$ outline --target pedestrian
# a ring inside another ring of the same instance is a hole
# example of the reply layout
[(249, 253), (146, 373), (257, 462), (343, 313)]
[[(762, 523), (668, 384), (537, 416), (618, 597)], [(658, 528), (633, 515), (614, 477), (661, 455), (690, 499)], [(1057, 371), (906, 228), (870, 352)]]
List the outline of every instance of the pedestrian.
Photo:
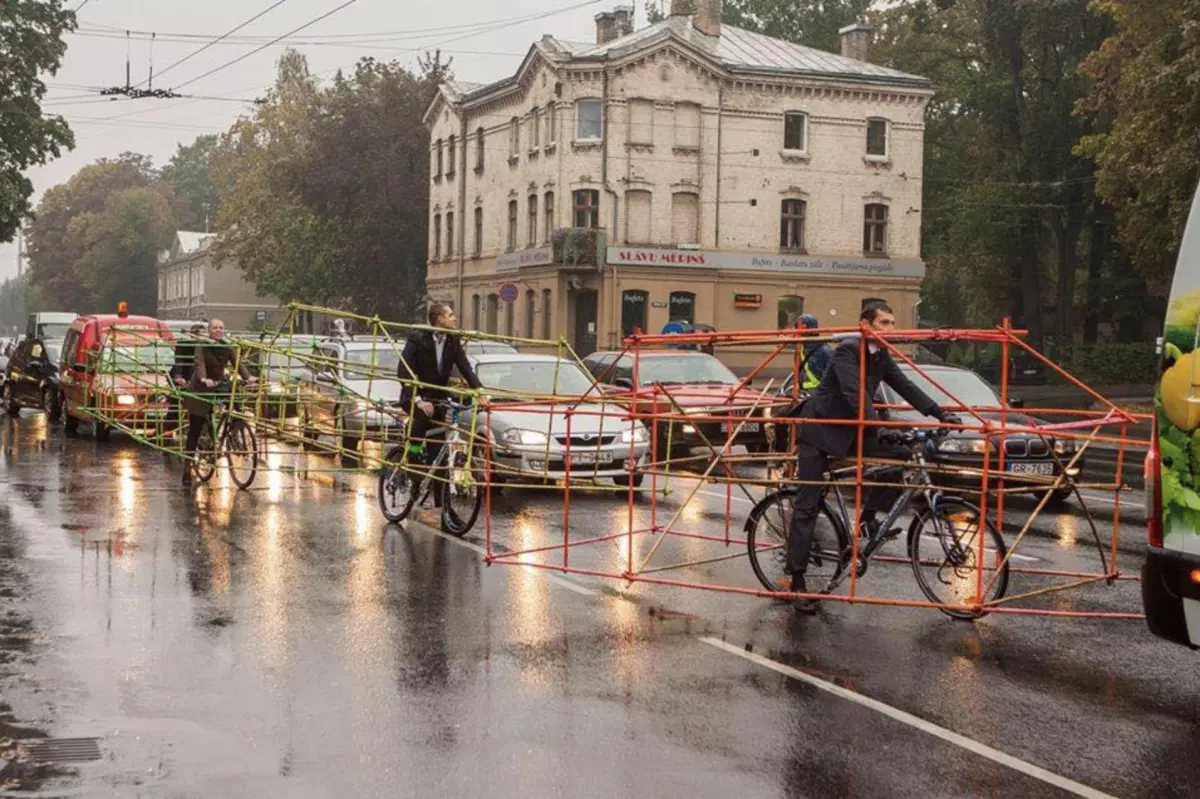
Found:
[[(796, 493), (788, 532), (786, 570), (791, 575), (790, 590), (807, 594), (806, 573), (814, 529), (826, 486), (822, 485), (830, 458), (845, 457), (856, 453), (857, 427), (845, 424), (829, 425), (801, 423), (798, 434), (796, 480), (801, 482)], [(833, 352), (829, 365), (816, 388), (800, 409), (799, 416), (805, 420), (858, 420), (859, 413), (861, 336), (845, 338)], [(960, 424), (959, 418), (943, 409), (903, 374), (885, 348), (873, 341), (867, 341), (863, 417), (869, 422), (881, 419), (873, 402), (881, 383), (886, 383), (917, 410), (946, 424)], [(866, 489), (861, 519), (868, 535), (877, 534), (875, 513), (889, 509), (901, 491), (893, 485)], [(908, 449), (879, 440), (879, 427), (867, 427), (863, 437), (863, 458), (907, 461)], [(874, 331), (885, 334), (895, 328), (895, 317), (891, 308), (883, 302), (872, 302), (862, 309), (860, 319)], [(812, 600), (800, 600), (796, 607), (805, 612), (814, 612)], [(880, 481), (894, 479), (881, 474)]]
[[(192, 467), (200, 438), (211, 414), (214, 400), (220, 393), (219, 389), (224, 381), (227, 369), (234, 363), (237, 350), (226, 338), (225, 326), (222, 320), (213, 318), (209, 323), (207, 334), (210, 343), (197, 345), (194, 350), (193, 368), (187, 384), (188, 393), (182, 402), (189, 415), (185, 451), (188, 457), (182, 480), (185, 486), (191, 485)], [(246, 382), (252, 379), (248, 369), (239, 360), (236, 367), (239, 377)]]
[[(799, 369), (800, 381), (800, 388), (804, 391), (810, 393), (817, 388), (833, 356), (833, 347), (825, 342), (809, 341), (804, 343), (804, 358)], [(819, 328), (819, 320), (811, 314), (803, 314), (796, 321), (796, 326), (801, 329), (814, 330)]]

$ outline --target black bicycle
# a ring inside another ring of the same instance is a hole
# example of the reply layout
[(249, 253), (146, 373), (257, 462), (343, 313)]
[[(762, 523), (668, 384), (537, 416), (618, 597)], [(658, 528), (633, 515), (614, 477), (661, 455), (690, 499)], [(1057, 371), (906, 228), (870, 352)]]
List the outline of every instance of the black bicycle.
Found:
[(444, 436), (436, 455), (428, 465), (409, 462), (407, 442), (403, 441), (388, 451), (378, 479), (378, 497), (381, 510), (388, 522), (399, 522), (407, 518), (418, 501), (418, 491), (414, 491), (415, 478), (421, 478), (424, 488), (420, 498), (421, 503), (432, 494), (441, 509), (441, 526), (443, 531), (461, 537), (469, 531), (477, 519), (482, 504), (485, 478), (482, 471), (479, 454), (474, 451), (460, 424), (461, 414), (471, 406), (443, 399), (435, 404), (448, 410), (445, 426), (429, 433), (431, 438)]
[(226, 460), (233, 481), (241, 490), (249, 489), (256, 476), (258, 465), (258, 442), (251, 424), (231, 412), (232, 384), (227, 382), (214, 387), (215, 396), (212, 409), (203, 427), (192, 467), (199, 483), (206, 483), (211, 480), (221, 459)]
[[(874, 466), (864, 469), (863, 482), (884, 482), (899, 468), (904, 470), (904, 489), (875, 531), (860, 535), (856, 566), (858, 578), (865, 575), (871, 558), (885, 543), (900, 534), (894, 526), (913, 502), (918, 504), (907, 531), (907, 553), (918, 585), (925, 596), (953, 618), (972, 619), (987, 614), (981, 607), (1005, 596), (1009, 573), (1004, 540), (991, 522), (982, 519), (978, 506), (959, 498), (945, 495), (930, 479), (926, 460), (944, 431), (886, 431), (882, 438), (910, 447), (913, 456), (903, 468), (892, 465)], [(850, 576), (853, 494), (848, 504), (842, 488), (853, 490), (856, 467), (837, 469), (830, 472), (832, 492), (826, 489), (815, 526), (807, 574), (809, 588), (820, 593), (833, 593)], [(786, 487), (765, 496), (752, 510), (744, 527), (752, 568), (762, 585), (772, 591), (790, 591), (790, 580), (786, 572), (787, 532), (797, 488)], [(978, 597), (978, 557), (980, 532), (984, 529), (984, 598)]]

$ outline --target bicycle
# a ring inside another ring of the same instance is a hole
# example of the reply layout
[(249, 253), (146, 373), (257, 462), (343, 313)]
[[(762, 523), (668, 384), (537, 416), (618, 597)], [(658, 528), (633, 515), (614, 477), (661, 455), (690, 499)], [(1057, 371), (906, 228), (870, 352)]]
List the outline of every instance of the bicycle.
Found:
[(459, 537), (465, 535), (476, 521), (483, 501), (483, 480), (476, 463), (472, 463), (472, 445), (463, 435), (460, 424), (461, 413), (471, 406), (443, 399), (435, 404), (447, 409), (448, 417), (443, 427), (430, 433), (445, 432), (445, 438), (432, 462), (427, 466), (415, 466), (408, 463), (407, 441), (402, 442), (388, 450), (378, 481), (378, 495), (381, 511), (388, 522), (400, 522), (407, 518), (418, 501), (417, 492), (413, 491), (413, 472), (423, 473), (426, 478), (420, 501), (424, 502), (433, 490), (441, 509), (441, 526), (443, 531)]
[[(939, 429), (932, 432), (915, 430), (883, 437), (912, 448), (912, 458), (903, 466), (887, 465), (864, 468), (863, 481), (868, 482), (898, 468), (905, 470), (904, 489), (876, 529), (860, 536), (856, 577), (865, 575), (869, 562), (883, 544), (900, 534), (892, 531), (904, 511), (917, 499), (921, 503), (908, 527), (907, 552), (917, 582), (923, 594), (954, 619), (973, 619), (987, 614), (977, 606), (1001, 599), (1007, 591), (1009, 571), (1004, 540), (991, 521), (986, 522), (984, 590), (990, 597), (976, 601), (978, 540), (981, 521), (979, 507), (962, 499), (945, 495), (930, 479), (926, 456), (936, 450), (936, 440), (947, 433)], [(762, 585), (772, 591), (790, 591), (790, 582), (784, 582), (788, 528), (797, 487), (786, 487), (764, 496), (751, 511), (744, 528), (752, 567)], [(823, 496), (814, 531), (807, 575), (810, 590), (829, 595), (850, 575), (852, 512), (839, 488), (835, 487), (836, 506), (828, 500), (829, 487)], [(831, 484), (855, 479), (855, 467), (830, 470)], [(965, 609), (962, 605), (976, 605), (976, 609)]]
[(243, 490), (249, 489), (256, 476), (258, 465), (258, 442), (252, 427), (248, 422), (232, 414), (229, 407), (232, 397), (232, 383), (224, 382), (212, 389), (217, 395), (213, 401), (213, 408), (206, 421), (201, 435), (192, 468), (199, 483), (208, 483), (215, 473), (218, 461), (222, 456), (226, 459), (231, 477), (236, 485)]

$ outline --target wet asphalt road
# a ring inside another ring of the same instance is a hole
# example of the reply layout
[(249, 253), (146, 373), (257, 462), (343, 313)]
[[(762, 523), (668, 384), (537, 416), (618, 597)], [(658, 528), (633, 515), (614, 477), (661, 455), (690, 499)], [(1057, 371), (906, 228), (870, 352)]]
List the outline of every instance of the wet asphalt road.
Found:
[[(102, 760), (40, 771), (14, 762), (2, 772), (14, 785), (46, 796), (279, 797), (381, 796), (922, 797), (1078, 795), (1084, 786), (1113, 796), (1200, 796), (1200, 658), (1152, 638), (1141, 622), (990, 616), (974, 623), (954, 622), (933, 611), (833, 605), (810, 617), (762, 599), (482, 563), (483, 526), (459, 543), (435, 534), (431, 511), (402, 528), (383, 524), (369, 479), (328, 472), (335, 461), (317, 456), (272, 455), (275, 465), (311, 464), (306, 478), (274, 468), (245, 493), (221, 484), (185, 493), (164, 457), (119, 436), (106, 444), (66, 437), (37, 414), (3, 422), (0, 499), (0, 736), (99, 737)], [(518, 549), (562, 542), (562, 492), (515, 491), (494, 498), (492, 534), (497, 546)], [(1095, 568), (1090, 532), (1075, 512), (1045, 515), (1018, 551), (1028, 568)], [(572, 539), (622, 531), (630, 513), (624, 495), (572, 497)], [(1137, 584), (1126, 581), (1044, 600), (1042, 607), (1139, 610)], [(679, 514), (688, 530), (723, 535), (723, 487), (710, 485)], [(876, 595), (917, 597), (906, 565), (873, 564), (862, 586)], [(571, 550), (575, 566), (618, 571), (629, 556), (624, 539)], [(678, 576), (753, 588), (748, 563), (741, 559), (694, 568)], [(708, 541), (672, 538), (656, 555), (658, 564), (725, 553)], [(1132, 512), (1119, 561), (1125, 572), (1137, 572), (1139, 512)], [(657, 512), (672, 516), (691, 483), (681, 478)], [(1018, 529), (1032, 504), (1015, 499), (1005, 528)], [(874, 707), (821, 690), (830, 684), (884, 704)], [(964, 737), (947, 741), (904, 713)], [(1015, 759), (1004, 764), (977, 753), (991, 746)], [(750, 505), (732, 500), (735, 529)], [(1014, 578), (1014, 591), (1035, 588), (1035, 578)], [(651, 511), (644, 500), (633, 507), (639, 525)]]

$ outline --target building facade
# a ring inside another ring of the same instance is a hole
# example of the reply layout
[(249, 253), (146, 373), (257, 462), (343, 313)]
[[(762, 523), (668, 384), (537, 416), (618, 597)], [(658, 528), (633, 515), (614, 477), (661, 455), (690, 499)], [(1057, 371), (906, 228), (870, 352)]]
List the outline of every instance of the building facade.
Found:
[(253, 285), (244, 279), (240, 270), (232, 266), (216, 269), (209, 247), (215, 239), (215, 235), (188, 231), (178, 231), (171, 248), (160, 256), (158, 268), (158, 303), (157, 316), (162, 319), (192, 319), (205, 321), (215, 318), (222, 319), (229, 330), (251, 330), (281, 324), (289, 311), (273, 298), (260, 296)]
[(720, 24), (720, 0), (675, 1), (671, 17), (634, 33), (630, 6), (597, 15), (597, 42), (582, 44), (545, 37), (533, 45), (517, 73), (489, 85), (446, 84), (425, 114), (432, 137), (428, 293), (457, 305), (461, 326), (522, 338), (566, 338), (580, 354), (616, 346), (634, 327), (657, 333), (670, 320), (707, 323), (722, 331), (783, 326), (801, 312), (815, 314), (825, 326), (855, 324), (863, 302), (880, 297), (891, 302), (903, 324), (914, 320), (921, 279), (920, 223), (924, 112), (933, 93), (928, 81), (868, 62), (869, 27), (854, 24), (843, 30), (842, 55), (830, 54)]

